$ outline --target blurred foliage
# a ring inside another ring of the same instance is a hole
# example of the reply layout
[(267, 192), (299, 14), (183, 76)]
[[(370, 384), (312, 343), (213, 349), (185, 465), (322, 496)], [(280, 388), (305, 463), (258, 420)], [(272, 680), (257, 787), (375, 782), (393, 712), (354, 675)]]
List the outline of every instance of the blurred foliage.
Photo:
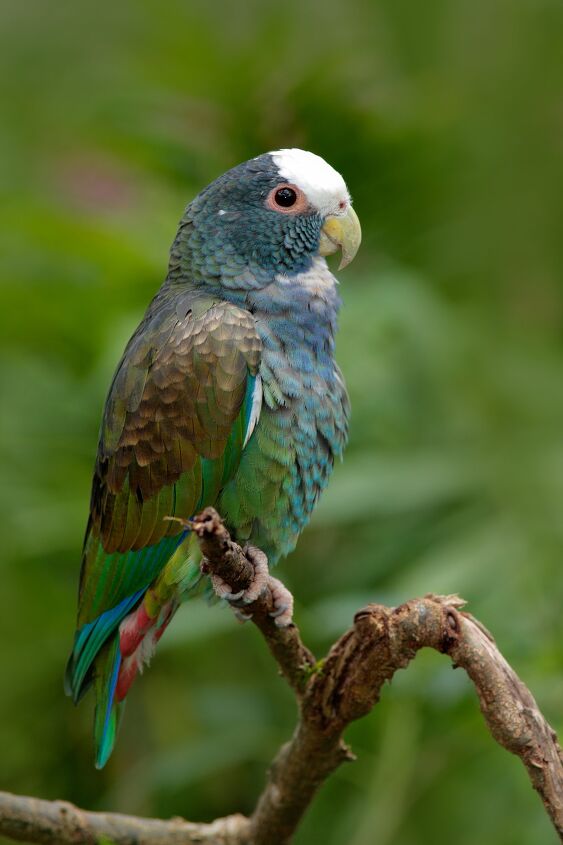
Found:
[[(169, 244), (184, 205), (201, 187), (229, 166), (268, 149), (297, 145), (319, 152), (345, 174), (363, 225), (366, 243), (354, 265), (341, 277), (344, 304), (337, 352), (354, 402), (351, 445), (297, 551), (279, 572), (297, 597), (296, 614), (306, 639), (320, 654), (346, 626), (356, 608), (371, 600), (395, 603), (424, 592), (460, 592), (534, 691), (547, 716), (561, 731), (563, 691), (563, 518), (563, 297), (562, 293), (563, 9), (559, 0), (483, 0), (258, 2), (129, 0), (81, 3), (4, 0), (0, 12), (1, 166), (1, 380), (2, 663), (0, 788), (126, 812), (205, 819), (252, 807), (272, 755), (294, 726), (295, 706), (255, 629), (236, 625), (228, 612), (199, 603), (184, 608), (162, 642), (151, 670), (133, 689), (117, 752), (102, 774), (92, 769), (91, 712), (87, 702), (76, 711), (62, 693), (62, 672), (73, 628), (79, 557), (101, 406), (120, 351), (164, 275)], [(320, 793), (295, 841), (300, 845), (415, 845), (455, 841), (460, 845), (548, 845), (555, 839), (520, 764), (489, 739), (467, 680), (438, 655), (424, 654), (387, 689), (376, 712), (348, 732), (359, 761), (341, 770)]]

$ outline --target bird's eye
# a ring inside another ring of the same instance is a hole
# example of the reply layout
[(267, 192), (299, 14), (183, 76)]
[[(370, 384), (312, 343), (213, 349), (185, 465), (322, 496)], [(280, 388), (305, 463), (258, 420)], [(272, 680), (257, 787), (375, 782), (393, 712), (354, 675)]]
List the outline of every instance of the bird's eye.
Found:
[(277, 190), (275, 194), (275, 201), (277, 205), (284, 208), (288, 208), (294, 205), (297, 199), (297, 194), (292, 188), (288, 187), (284, 187)]
[(288, 214), (293, 215), (307, 212), (308, 204), (306, 196), (300, 188), (290, 183), (282, 183), (272, 188), (266, 200), (266, 206), (271, 210), (283, 214)]

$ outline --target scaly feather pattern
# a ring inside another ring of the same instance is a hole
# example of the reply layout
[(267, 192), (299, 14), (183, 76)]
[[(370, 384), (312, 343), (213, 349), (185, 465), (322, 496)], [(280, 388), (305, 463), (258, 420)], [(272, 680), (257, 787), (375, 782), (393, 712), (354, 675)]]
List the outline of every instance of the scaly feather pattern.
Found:
[(157, 583), (149, 597), (147, 593), (186, 535), (178, 523), (164, 520), (168, 516), (190, 517), (203, 506), (214, 503), (221, 485), (237, 469), (260, 359), (261, 343), (250, 315), (235, 306), (195, 292), (175, 294), (167, 290), (156, 297), (127, 348), (114, 378), (104, 415), (93, 484), (90, 518), (86, 534), (79, 593), (78, 629), (66, 676), (67, 689), (76, 701), (97, 676), (96, 741), (99, 765), (108, 756), (99, 749), (111, 750), (117, 722), (111, 714), (121, 655), (116, 646), (119, 625), (144, 597), (152, 600), (153, 624), (177, 585), (172, 577)]

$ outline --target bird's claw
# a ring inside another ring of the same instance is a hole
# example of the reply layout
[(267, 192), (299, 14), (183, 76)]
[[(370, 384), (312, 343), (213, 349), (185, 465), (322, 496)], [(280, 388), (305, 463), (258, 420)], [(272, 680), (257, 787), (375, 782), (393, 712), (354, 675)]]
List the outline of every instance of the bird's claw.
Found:
[(249, 587), (244, 591), (240, 602), (244, 605), (253, 603), (262, 595), (268, 586), (269, 576), (268, 560), (266, 555), (258, 548), (251, 546), (246, 546), (243, 550), (246, 557), (254, 567), (254, 575), (253, 580)]
[(233, 606), (233, 611), (236, 618), (239, 622), (244, 623), (252, 619), (252, 613), (245, 613), (239, 608)]
[(245, 591), (243, 590), (236, 593), (233, 593), (231, 586), (219, 576), (211, 573), (210, 578), (214, 591), (219, 598), (231, 602), (239, 601), (243, 596)]
[(276, 626), (282, 628), (291, 624), (293, 615), (293, 596), (283, 583), (269, 574), (267, 556), (259, 549), (252, 546), (246, 546), (243, 550), (246, 557), (254, 567), (254, 575), (251, 584), (244, 590), (233, 592), (232, 587), (218, 575), (210, 574), (213, 589), (218, 597), (228, 602), (233, 610), (237, 619), (241, 622), (246, 622), (252, 618), (252, 614), (244, 612), (244, 608), (253, 603), (269, 588), (271, 594), (274, 608), (269, 614), (275, 621)]
[[(214, 591), (218, 597), (229, 602), (235, 612), (256, 601), (262, 594), (268, 586), (269, 574), (267, 556), (260, 550), (252, 546), (248, 546), (243, 549), (245, 555), (254, 568), (254, 575), (252, 581), (248, 587), (235, 593), (230, 585), (219, 576), (214, 574), (210, 575), (211, 580)], [(238, 611), (236, 614), (240, 621), (245, 621), (252, 616)]]
[(286, 627), (292, 623), (293, 615), (293, 607), (294, 603), (293, 596), (283, 583), (277, 579), (270, 576), (268, 585), (270, 589), (274, 605), (274, 609), (269, 613), (270, 617), (274, 618), (276, 626), (281, 628)]

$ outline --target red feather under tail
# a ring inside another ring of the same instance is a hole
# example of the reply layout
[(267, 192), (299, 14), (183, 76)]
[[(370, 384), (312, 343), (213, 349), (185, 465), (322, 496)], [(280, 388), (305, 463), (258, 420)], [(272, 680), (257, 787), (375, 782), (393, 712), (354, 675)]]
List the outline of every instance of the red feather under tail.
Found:
[(127, 694), (137, 674), (143, 671), (144, 666), (148, 666), (156, 649), (157, 644), (171, 620), (178, 606), (177, 601), (169, 601), (161, 610), (157, 617), (151, 618), (147, 613), (143, 603), (121, 623), (119, 631), (122, 660), (117, 681), (115, 696), (116, 701), (123, 701)]

